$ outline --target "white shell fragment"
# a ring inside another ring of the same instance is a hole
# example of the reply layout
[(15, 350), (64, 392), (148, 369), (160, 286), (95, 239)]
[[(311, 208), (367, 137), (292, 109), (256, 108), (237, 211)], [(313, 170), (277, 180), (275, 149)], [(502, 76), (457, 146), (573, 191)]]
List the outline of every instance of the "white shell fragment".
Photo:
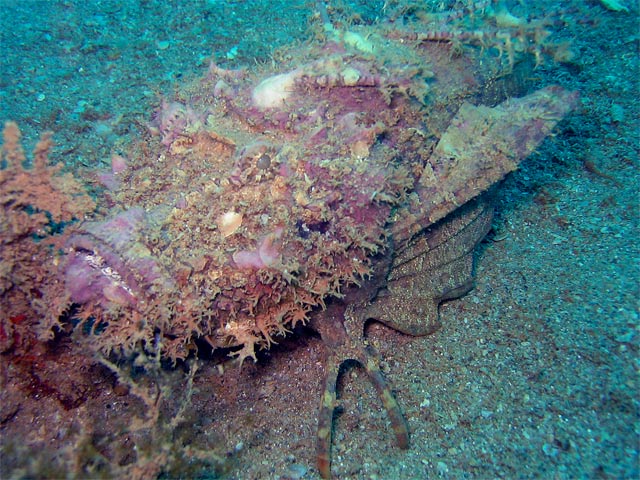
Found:
[(224, 238), (228, 237), (235, 233), (241, 225), (243, 218), (242, 214), (233, 211), (229, 211), (217, 218), (217, 222), (218, 228)]

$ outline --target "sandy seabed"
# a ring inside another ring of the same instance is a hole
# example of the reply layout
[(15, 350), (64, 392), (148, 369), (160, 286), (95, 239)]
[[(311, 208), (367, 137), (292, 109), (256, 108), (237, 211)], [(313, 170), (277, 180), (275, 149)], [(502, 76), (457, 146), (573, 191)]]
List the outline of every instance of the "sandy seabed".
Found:
[[(580, 92), (582, 106), (501, 186), (492, 231), (477, 252), (477, 285), (467, 296), (441, 305), (442, 328), (424, 339), (405, 336), (376, 323), (368, 327), (368, 339), (378, 352), (384, 372), (405, 415), (412, 438), (409, 451), (396, 449), (384, 410), (361, 368), (348, 368), (341, 376), (333, 446), (333, 473), (340, 479), (499, 478), (601, 479), (638, 478), (639, 403), (638, 390), (638, 239), (638, 131), (638, 2), (630, 2), (629, 12), (613, 12), (596, 0), (566, 2), (562, 35), (571, 40), (578, 57), (568, 64), (547, 63), (536, 70), (539, 85), (555, 83)], [(110, 157), (142, 130), (162, 95), (170, 95), (182, 81), (202, 74), (212, 54), (230, 68), (269, 60), (272, 50), (306, 38), (313, 11), (307, 2), (168, 2), (153, 0), (142, 2), (70, 2), (3, 1), (0, 22), (0, 120), (14, 119), (21, 126), (28, 150), (43, 130), (54, 130), (57, 147), (53, 156), (72, 169), (107, 167)], [(216, 468), (198, 470), (199, 478), (261, 479), (316, 478), (314, 448), (317, 411), (322, 385), (323, 346), (317, 337), (303, 329), (239, 372), (203, 361), (193, 379), (193, 394), (186, 415), (188, 423), (165, 438), (212, 452), (219, 459)], [(63, 473), (43, 466), (85, 448), (87, 457), (107, 458), (135, 443), (137, 433), (114, 436), (124, 421), (115, 418), (142, 416), (143, 402), (101, 366), (88, 367), (83, 358), (65, 360), (42, 371), (53, 382), (82, 368), (84, 391), (64, 397), (40, 393), (9, 366), (4, 355), (0, 402), (1, 478), (52, 478)], [(179, 393), (166, 397), (167, 409), (176, 411), (187, 381), (182, 369), (162, 371), (164, 388)], [(367, 21), (381, 2), (349, 6)], [(196, 475), (187, 461), (159, 478)], [(95, 421), (91, 439), (79, 441), (75, 425)], [(537, 1), (532, 13), (558, 10), (557, 2)], [(77, 470), (98, 473), (107, 471), (95, 458)]]

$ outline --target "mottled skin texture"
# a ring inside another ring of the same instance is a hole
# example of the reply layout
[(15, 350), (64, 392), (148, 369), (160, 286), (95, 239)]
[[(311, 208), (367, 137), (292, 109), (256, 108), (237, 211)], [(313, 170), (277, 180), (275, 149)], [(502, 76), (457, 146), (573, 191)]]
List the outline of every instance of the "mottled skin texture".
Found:
[(373, 383), (387, 411), (400, 448), (408, 448), (408, 432), (398, 405), (386, 385), (373, 355), (364, 347), (364, 322), (374, 319), (398, 331), (415, 336), (429, 335), (438, 327), (438, 305), (445, 300), (459, 297), (471, 289), (473, 281), (473, 251), (491, 227), (492, 210), (481, 194), (497, 183), (524, 160), (576, 104), (577, 95), (557, 87), (548, 87), (520, 99), (511, 99), (494, 108), (464, 104), (435, 148), (424, 169), (415, 193), (419, 200), (409, 207), (399, 209), (396, 222), (390, 225), (391, 243), (384, 258), (375, 258), (373, 276), (356, 291), (350, 291), (340, 303), (331, 305), (325, 315), (317, 315), (311, 324), (320, 334), (328, 349), (325, 388), (320, 407), (317, 452), (318, 468), (323, 477), (328, 478), (331, 472), (330, 456), (332, 416), (336, 401), (336, 381), (341, 364), (350, 359), (362, 364)]
[(364, 343), (364, 324), (371, 318), (405, 334), (420, 336), (431, 334), (439, 326), (438, 305), (443, 301), (464, 295), (472, 288), (474, 249), (489, 230), (493, 213), (490, 205), (484, 200), (476, 200), (466, 205), (401, 245), (394, 245), (378, 263), (376, 271), (366, 285), (349, 292), (342, 302), (332, 304), (312, 326), (319, 332), (327, 348), (326, 374), (318, 421), (317, 458), (318, 469), (325, 479), (331, 476), (330, 450), (331, 446), (333, 413), (336, 403), (336, 383), (341, 365), (348, 360), (358, 361), (365, 369), (386, 410), (399, 447), (404, 449), (409, 447), (409, 434), (399, 406), (384, 379), (375, 355)]

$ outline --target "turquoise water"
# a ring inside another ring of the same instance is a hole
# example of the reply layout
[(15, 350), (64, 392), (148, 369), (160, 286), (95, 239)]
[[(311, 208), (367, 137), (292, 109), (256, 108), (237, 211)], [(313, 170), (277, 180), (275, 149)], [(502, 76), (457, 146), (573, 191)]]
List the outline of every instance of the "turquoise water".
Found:
[[(467, 296), (441, 306), (441, 328), (430, 337), (412, 338), (373, 324), (367, 333), (410, 428), (410, 449), (396, 449), (386, 416), (362, 369), (347, 368), (337, 387), (342, 404), (334, 418), (332, 461), (334, 478), (638, 478), (638, 458), (638, 72), (637, 3), (626, 2), (628, 12), (594, 0), (590, 2), (499, 3), (517, 18), (537, 19), (558, 46), (566, 42), (572, 56), (557, 47), (526, 80), (534, 88), (555, 84), (580, 92), (580, 107), (501, 187), (495, 198), (496, 212), (489, 238), (478, 247), (476, 287)], [(119, 478), (141, 471), (140, 478), (319, 478), (315, 464), (317, 409), (322, 387), (324, 348), (317, 335), (301, 329), (240, 371), (224, 362), (224, 355), (206, 353), (190, 384), (187, 363), (174, 367), (145, 359), (146, 372), (125, 362), (107, 366), (75, 348), (63, 331), (53, 342), (21, 343), (23, 317), (2, 315), (18, 337), (2, 333), (1, 478)], [(205, 75), (211, 61), (229, 70), (285, 64), (298, 45), (322, 38), (321, 14), (315, 2), (138, 1), (134, 2), (2, 1), (0, 19), (0, 119), (17, 121), (28, 153), (43, 131), (53, 130), (55, 145), (50, 160), (63, 163), (98, 197), (102, 188), (94, 172), (110, 170), (113, 154), (125, 154), (132, 143), (145, 135), (162, 100), (183, 101), (187, 87)], [(338, 30), (393, 22), (398, 25), (428, 22), (430, 12), (459, 11), (461, 15), (442, 15), (444, 24), (491, 28), (496, 24), (451, 2), (353, 2), (330, 2), (327, 14)], [(25, 280), (13, 269), (3, 268), (3, 298), (10, 298)], [(2, 263), (7, 266), (14, 243), (3, 240)], [(98, 200), (98, 213), (106, 213), (111, 206)], [(5, 190), (3, 208), (10, 210), (9, 194)], [(37, 303), (37, 292), (31, 291), (28, 302)], [(140, 429), (136, 417), (149, 420)]]

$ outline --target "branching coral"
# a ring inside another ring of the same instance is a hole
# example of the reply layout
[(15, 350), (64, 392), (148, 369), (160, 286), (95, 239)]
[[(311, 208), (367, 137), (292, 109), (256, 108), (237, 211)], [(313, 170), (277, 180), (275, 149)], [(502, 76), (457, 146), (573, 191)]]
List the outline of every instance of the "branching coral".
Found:
[(60, 315), (69, 305), (69, 297), (57, 276), (57, 250), (62, 238), (59, 233), (64, 227), (75, 219), (80, 219), (95, 208), (95, 203), (70, 173), (62, 173), (62, 164), (51, 166), (48, 159), (53, 143), (51, 133), (45, 133), (34, 148), (32, 168), (26, 168), (27, 160), (22, 147), (20, 130), (14, 122), (6, 122), (3, 133), (2, 164), (0, 171), (0, 266), (0, 338), (2, 350), (27, 342), (27, 338), (36, 332), (40, 338), (51, 338), (53, 325), (57, 325)]

